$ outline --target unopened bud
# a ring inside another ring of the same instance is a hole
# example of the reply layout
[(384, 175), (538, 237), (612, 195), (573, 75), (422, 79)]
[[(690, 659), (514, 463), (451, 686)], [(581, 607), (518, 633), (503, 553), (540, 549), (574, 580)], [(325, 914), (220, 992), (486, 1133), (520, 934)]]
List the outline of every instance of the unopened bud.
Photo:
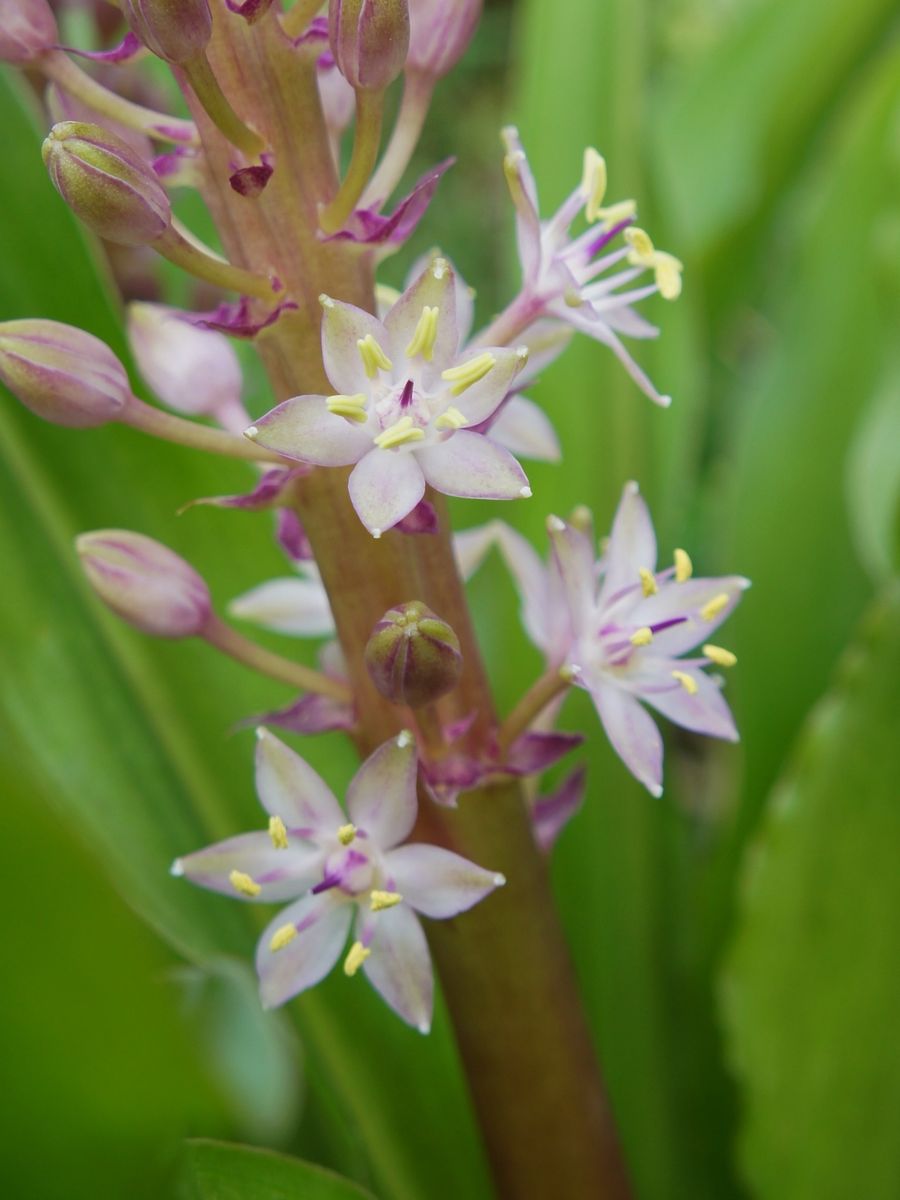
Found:
[(455, 686), (461, 673), (462, 663), (459, 642), (452, 628), (418, 600), (400, 605), (388, 611), (375, 627), (365, 649), (366, 665), (376, 687), (383, 696), (395, 703), (416, 707), (432, 702)]
[(447, 74), (460, 59), (471, 41), (482, 12), (482, 0), (409, 0), (410, 38), (407, 66), (437, 79)]
[(127, 20), (139, 40), (154, 54), (168, 62), (178, 64), (187, 62), (204, 51), (212, 36), (212, 19), (208, 0), (123, 0), (122, 7)]
[(26, 319), (0, 323), (0, 379), (21, 402), (39, 417), (58, 425), (86, 428), (101, 425), (117, 417), (131, 396), (129, 381), (123, 365), (105, 343), (80, 329), (48, 319)]
[(148, 162), (143, 160), (121, 139), (99, 126), (80, 122), (63, 122), (53, 126), (42, 147), (43, 158), (55, 187), (76, 215), (102, 238), (123, 245), (138, 245), (152, 243), (168, 229), (171, 219), (171, 206), (165, 191)]
[(211, 599), (206, 583), (184, 559), (154, 539), (133, 532), (120, 530), (103, 530), (80, 535), (76, 540), (76, 547), (89, 582), (102, 601), (126, 622), (145, 633), (166, 638), (182, 638), (201, 634), (211, 614)]
[(408, 52), (410, 32), (409, 16), (407, 0), (329, 0), (329, 39), (336, 64), (349, 83), (356, 89), (376, 91), (385, 90), (402, 71)]
[(57, 24), (53, 13), (46, 0), (0, 0), (0, 61), (16, 64), (28, 63), (57, 44), (59, 40)]

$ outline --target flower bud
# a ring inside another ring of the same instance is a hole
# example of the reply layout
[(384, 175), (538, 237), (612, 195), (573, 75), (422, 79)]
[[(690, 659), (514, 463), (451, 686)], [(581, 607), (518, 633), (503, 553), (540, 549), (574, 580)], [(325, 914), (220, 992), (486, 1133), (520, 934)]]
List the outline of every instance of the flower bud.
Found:
[(0, 379), (26, 407), (45, 420), (62, 426), (87, 428), (101, 425), (117, 417), (130, 397), (129, 381), (123, 365), (105, 343), (80, 329), (48, 319), (27, 319), (0, 323)]
[(470, 43), (482, 11), (482, 0), (409, 0), (410, 38), (407, 66), (437, 79), (446, 75), (459, 60)]
[(385, 90), (402, 71), (408, 51), (410, 31), (407, 0), (329, 0), (329, 40), (336, 64), (348, 82), (356, 89), (378, 91)]
[(109, 608), (128, 623), (143, 632), (165, 638), (182, 638), (201, 634), (211, 614), (211, 599), (206, 583), (183, 558), (153, 539), (130, 531), (104, 530), (81, 534), (76, 540), (76, 548), (88, 580), (99, 597)]
[(123, 12), (136, 36), (154, 54), (171, 63), (180, 64), (194, 58), (206, 49), (212, 34), (212, 19), (208, 0), (123, 0)]
[(59, 37), (55, 17), (46, 0), (0, 0), (0, 60), (17, 65), (29, 62), (58, 43)]
[(68, 121), (54, 125), (43, 144), (42, 155), (54, 185), (75, 214), (101, 237), (121, 245), (141, 245), (153, 242), (165, 232), (171, 222), (171, 206), (165, 191), (148, 163), (143, 160), (122, 140), (97, 125)]
[(432, 702), (454, 687), (460, 676), (462, 664), (459, 642), (452, 628), (418, 600), (400, 605), (388, 611), (375, 627), (365, 649), (366, 665), (378, 691), (392, 702), (416, 707)]

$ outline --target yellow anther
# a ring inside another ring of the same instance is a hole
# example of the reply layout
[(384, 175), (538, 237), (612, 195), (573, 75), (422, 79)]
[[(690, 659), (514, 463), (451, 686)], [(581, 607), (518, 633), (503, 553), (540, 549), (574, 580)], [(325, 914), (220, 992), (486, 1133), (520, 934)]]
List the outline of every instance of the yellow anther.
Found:
[(572, 512), (569, 517), (569, 524), (579, 531), (584, 532), (591, 530), (593, 522), (591, 510), (586, 505), (578, 505)]
[(275, 849), (288, 849), (288, 838), (287, 829), (284, 822), (279, 815), (274, 815), (269, 818), (268, 830), (271, 841)]
[(635, 226), (625, 229), (624, 236), (625, 240), (631, 249), (627, 260), (634, 265), (649, 266), (654, 255), (654, 246), (651, 238), (644, 230)]
[(721, 647), (711, 644), (705, 644), (702, 648), (703, 654), (714, 663), (723, 667), (733, 667), (737, 662), (737, 658), (735, 654)]
[(435, 420), (435, 428), (442, 430), (447, 429), (457, 430), (463, 428), (467, 423), (467, 418), (456, 408), (451, 406)]
[(276, 952), (284, 948), (292, 942), (297, 934), (296, 926), (288, 922), (276, 929), (269, 942), (269, 947), (272, 952)]
[(407, 415), (401, 418), (373, 439), (375, 445), (385, 450), (397, 447), (404, 444), (423, 440), (425, 436), (424, 430), (418, 427), (414, 427), (412, 417)]
[(676, 548), (674, 552), (674, 560), (675, 576), (676, 582), (681, 583), (686, 581), (691, 577), (693, 570), (692, 560), (686, 551), (680, 548)]
[(390, 370), (393, 364), (377, 341), (371, 333), (356, 342), (367, 377), (371, 379), (376, 378), (379, 370)]
[(627, 199), (605, 207), (598, 210), (598, 218), (602, 218), (605, 229), (609, 229), (623, 221), (633, 219), (637, 211), (637, 202), (633, 199)]
[(469, 387), (478, 382), (487, 375), (496, 363), (495, 357), (489, 352), (485, 352), (477, 356), (442, 372), (442, 379), (454, 385), (451, 389), (453, 395), (459, 395)]
[(351, 947), (345, 959), (343, 967), (344, 973), (349, 977), (355, 975), (364, 962), (371, 955), (371, 950), (363, 946), (362, 942), (356, 941)]
[(601, 205), (607, 188), (607, 170), (605, 160), (594, 147), (588, 147), (584, 152), (583, 164), (582, 191), (585, 196), (585, 214), (588, 221), (593, 223), (602, 214)]
[(653, 634), (650, 627), (645, 626), (637, 629), (631, 636), (629, 640), (635, 647), (640, 647), (650, 645), (653, 639)]
[(342, 845), (347, 846), (353, 842), (357, 832), (356, 826), (350, 822), (339, 827), (337, 831), (337, 836), (338, 840)]
[(424, 361), (431, 362), (437, 335), (439, 310), (437, 306), (425, 306), (419, 319), (412, 337), (404, 352), (409, 359), (421, 354)]
[(236, 870), (231, 870), (229, 877), (229, 881), (234, 889), (241, 894), (250, 897), (255, 897), (259, 895), (261, 891), (260, 885), (254, 881), (249, 874)]
[(715, 619), (729, 603), (730, 598), (727, 593), (719, 593), (704, 605), (700, 610), (700, 615), (703, 620), (707, 621), (711, 621)]
[(658, 586), (654, 575), (647, 567), (640, 567), (639, 573), (643, 595), (646, 597), (650, 597), (658, 592)]
[(677, 670), (673, 670), (671, 674), (689, 695), (695, 695), (698, 691), (698, 685), (695, 679), (688, 673)]
[(674, 256), (664, 251), (654, 251), (652, 264), (655, 271), (655, 280), (660, 293), (665, 300), (674, 300), (680, 295), (682, 288), (682, 276), (683, 264)]
[(334, 395), (326, 398), (326, 405), (330, 413), (344, 417), (357, 423), (364, 423), (367, 419), (366, 407), (367, 398), (362, 392), (351, 395)]
[(370, 911), (377, 912), (391, 908), (400, 903), (403, 898), (401, 893), (378, 890), (373, 890), (370, 894)]

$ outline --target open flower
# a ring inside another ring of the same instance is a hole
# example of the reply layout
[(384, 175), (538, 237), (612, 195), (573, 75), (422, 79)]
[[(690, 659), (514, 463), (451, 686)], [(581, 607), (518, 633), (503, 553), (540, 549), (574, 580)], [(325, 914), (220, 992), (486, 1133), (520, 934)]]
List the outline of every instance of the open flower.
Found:
[(448, 495), (507, 500), (532, 494), (523, 471), (511, 454), (475, 429), (491, 416), (510, 391), (528, 355), (524, 349), (492, 348), (460, 354), (455, 275), (446, 260), (436, 257), (390, 309), (383, 322), (359, 308), (323, 296), (323, 351), (327, 375), (337, 394), (298, 396), (277, 406), (246, 433), (259, 444), (300, 461), (323, 466), (356, 465), (349, 479), (350, 500), (365, 525), (376, 538), (407, 516), (421, 500), (427, 484)]
[[(585, 150), (583, 179), (551, 218), (541, 222), (536, 184), (515, 127), (508, 127), (503, 134), (506, 150), (504, 168), (516, 211), (518, 248), (523, 271), (523, 290), (515, 306), (528, 323), (550, 316), (609, 346), (648, 397), (666, 407), (672, 400), (660, 394), (626, 349), (618, 334), (639, 338), (655, 338), (659, 330), (639, 315), (632, 306), (658, 291), (668, 301), (680, 295), (682, 264), (672, 255), (655, 249), (647, 233), (633, 225), (637, 209), (633, 199), (605, 206), (606, 170), (605, 160), (592, 148)], [(583, 209), (590, 226), (581, 236), (571, 238), (570, 226)], [(652, 280), (635, 287), (627, 286), (648, 270), (653, 273)]]
[(502, 876), (483, 869), (449, 851), (426, 844), (398, 845), (411, 833), (417, 815), (417, 757), (413, 737), (405, 732), (381, 746), (365, 761), (348, 787), (346, 814), (324, 781), (296, 754), (271, 734), (259, 731), (255, 777), (259, 799), (269, 815), (268, 830), (240, 835), (175, 861), (173, 873), (209, 889), (255, 902), (292, 901), (267, 927), (258, 943), (256, 962), (263, 1006), (276, 1007), (324, 978), (339, 959), (353, 924), (355, 938), (344, 960), (344, 973), (352, 977), (360, 968), (392, 1009), (424, 1034), (430, 1027), (433, 997), (432, 967), (424, 933), (416, 913), (440, 920), (465, 911), (505, 882)]

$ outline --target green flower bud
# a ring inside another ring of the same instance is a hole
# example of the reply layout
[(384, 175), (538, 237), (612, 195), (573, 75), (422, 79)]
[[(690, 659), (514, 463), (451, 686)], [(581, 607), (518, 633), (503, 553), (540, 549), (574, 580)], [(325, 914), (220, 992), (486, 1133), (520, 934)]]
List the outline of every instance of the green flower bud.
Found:
[(81, 220), (103, 238), (122, 245), (141, 245), (153, 242), (167, 230), (171, 221), (171, 207), (167, 194), (149, 164), (143, 160), (122, 140), (97, 125), (67, 121), (54, 125), (43, 144), (42, 155), (53, 183), (65, 201)]
[(403, 70), (409, 46), (410, 26), (407, 0), (329, 0), (329, 36), (332, 52), (338, 69), (356, 90), (383, 91)]
[(204, 51), (212, 36), (212, 17), (207, 0), (123, 0), (122, 8), (131, 28), (143, 44), (157, 56), (171, 63), (179, 64), (189, 61)]
[(365, 659), (368, 670), (379, 692), (394, 703), (416, 707), (432, 702), (455, 686), (461, 673), (462, 661), (459, 642), (452, 628), (419, 601), (412, 601), (390, 609), (375, 627), (366, 647)]

